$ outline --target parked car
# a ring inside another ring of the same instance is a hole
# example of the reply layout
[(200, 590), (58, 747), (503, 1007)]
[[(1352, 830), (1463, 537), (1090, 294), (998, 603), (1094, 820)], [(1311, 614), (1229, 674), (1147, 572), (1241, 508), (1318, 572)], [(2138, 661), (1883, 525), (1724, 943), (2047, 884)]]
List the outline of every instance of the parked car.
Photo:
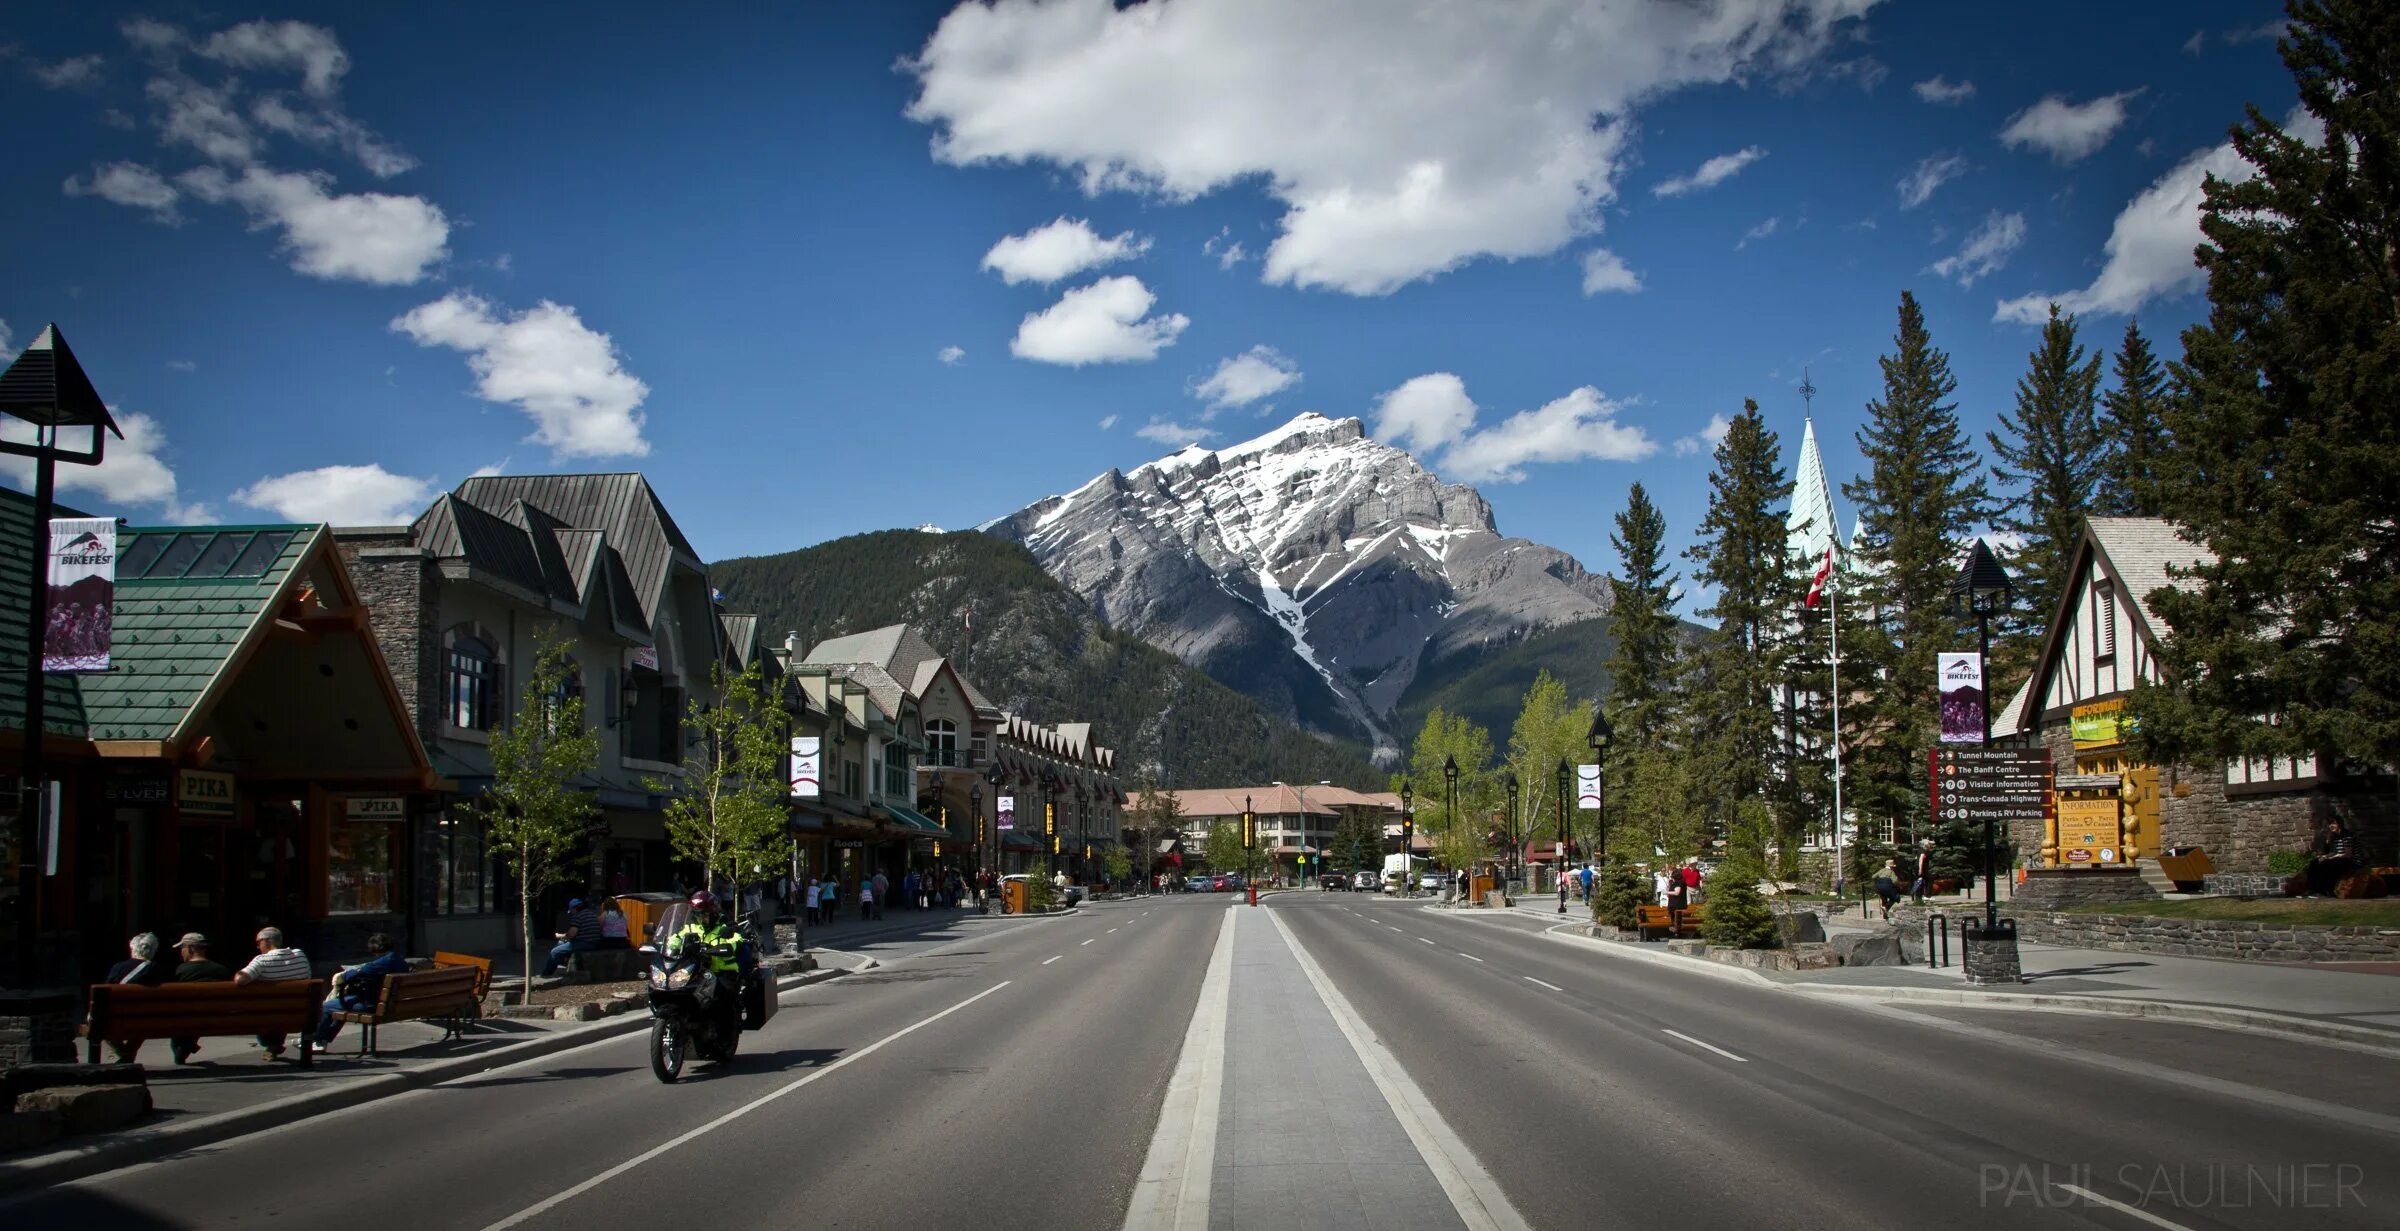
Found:
[(1353, 886), (1353, 879), (1350, 874), (1334, 872), (1320, 874), (1319, 881), (1320, 889), (1330, 891), (1350, 891)]
[(1205, 875), (1194, 875), (1186, 878), (1184, 887), (1187, 892), (1202, 893), (1211, 892), (1213, 885), (1213, 877)]
[(1369, 870), (1362, 870), (1353, 874), (1354, 888), (1359, 891), (1376, 892), (1382, 889), (1382, 874)]
[(1454, 882), (1452, 874), (1445, 872), (1427, 872), (1419, 875), (1418, 881), (1420, 889), (1440, 894), (1450, 891)]

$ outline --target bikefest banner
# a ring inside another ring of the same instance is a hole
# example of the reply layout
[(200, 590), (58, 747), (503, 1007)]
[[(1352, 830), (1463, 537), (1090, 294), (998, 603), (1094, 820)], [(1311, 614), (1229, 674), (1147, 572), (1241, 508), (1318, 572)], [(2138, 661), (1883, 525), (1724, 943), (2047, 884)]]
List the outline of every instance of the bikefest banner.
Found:
[(1015, 825), (1015, 798), (1011, 795), (1002, 795), (997, 798), (996, 813), (996, 827), (999, 832), (1013, 831)]
[(1940, 686), (1940, 742), (1947, 744), (1980, 744), (1984, 738), (1986, 694), (1982, 659), (1979, 654), (1942, 652), (1937, 655)]
[(789, 781), (790, 794), (799, 797), (816, 797), (820, 795), (821, 736), (796, 736), (791, 739)]
[(1577, 809), (1582, 810), (1598, 810), (1602, 807), (1603, 797), (1600, 764), (1582, 764), (1577, 766)]
[(116, 558), (116, 522), (109, 518), (59, 518), (51, 520), (47, 578), (49, 607), (43, 648), (44, 672), (106, 672), (111, 667), (114, 573)]

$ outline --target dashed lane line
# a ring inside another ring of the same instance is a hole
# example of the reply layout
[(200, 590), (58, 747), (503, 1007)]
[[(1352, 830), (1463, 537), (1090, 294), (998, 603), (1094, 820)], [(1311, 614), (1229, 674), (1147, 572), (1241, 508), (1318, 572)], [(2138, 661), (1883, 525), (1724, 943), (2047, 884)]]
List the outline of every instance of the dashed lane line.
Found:
[(1745, 1058), (1719, 1047), (1672, 1029), (1664, 1029), (1663, 1033), (1736, 1062), (1747, 1062)]
[(1046, 966), (1061, 959), (1063, 955), (1055, 955), (1041, 962), (1040, 965)]
[(1095, 941), (1098, 938), (1090, 938), (1079, 943), (1083, 946), (1087, 946)]
[(2089, 1201), (2118, 1211), (2152, 1225), (2174, 1231), (2189, 1231), (2183, 1224), (2176, 1223), (2137, 1207), (2113, 1199), (2079, 1186), (2053, 1182), (2055, 1187)]
[(1434, 945), (1437, 943), (1428, 938), (1422, 937), (1416, 937), (1421, 942), (1429, 945)]
[(1484, 964), (1485, 960), (1474, 955), (1460, 952), (1457, 955), (1468, 960), (1476, 962), (1480, 964)]
[(1555, 992), (1564, 992), (1564, 989), (1558, 986), (1530, 976), (1521, 976), (1527, 981)]

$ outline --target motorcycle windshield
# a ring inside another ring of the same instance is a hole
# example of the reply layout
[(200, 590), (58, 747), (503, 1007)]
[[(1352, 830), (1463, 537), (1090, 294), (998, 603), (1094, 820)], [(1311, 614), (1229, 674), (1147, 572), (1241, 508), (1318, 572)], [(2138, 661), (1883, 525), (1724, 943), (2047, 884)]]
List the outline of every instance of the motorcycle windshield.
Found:
[(672, 904), (653, 919), (649, 941), (651, 947), (662, 953), (666, 952), (666, 942), (684, 928), (690, 920), (691, 908), (688, 903), (679, 901)]

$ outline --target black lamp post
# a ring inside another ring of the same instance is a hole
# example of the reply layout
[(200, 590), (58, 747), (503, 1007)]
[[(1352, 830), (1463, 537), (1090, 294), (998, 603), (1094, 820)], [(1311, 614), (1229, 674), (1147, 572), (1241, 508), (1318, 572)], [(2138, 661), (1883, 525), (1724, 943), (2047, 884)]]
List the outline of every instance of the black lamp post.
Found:
[(1599, 704), (1595, 702), (1593, 722), (1587, 734), (1587, 744), (1593, 750), (1600, 806), (1596, 810), (1596, 857), (1604, 867), (1607, 822), (1605, 808), (1605, 757), (1613, 739), (1613, 730)]
[[(21, 795), (16, 820), (17, 890), (15, 983), (22, 988), (36, 985), (36, 904), (43, 818), (48, 816), (48, 788), (44, 741), (46, 699), (42, 649), (49, 614), (47, 564), (57, 462), (95, 466), (103, 460), (106, 436), (124, 437), (55, 324), (50, 324), (0, 375), (0, 414), (29, 423), (35, 431), (31, 444), (0, 440), (0, 453), (33, 458), (36, 464), (27, 585), (29, 604), (23, 636), (25, 701), (22, 718)], [(61, 428), (90, 429), (89, 449), (71, 450), (59, 446)]]
[[(1457, 805), (1457, 783), (1460, 771), (1454, 756), (1446, 756), (1443, 771), (1447, 786), (1447, 801), (1446, 824), (1454, 837), (1457, 831), (1458, 820)], [(1453, 875), (1457, 874), (1458, 869), (1452, 869)]]
[(1520, 784), (1512, 769), (1505, 776), (1504, 780), (1507, 796), (1507, 811), (1505, 824), (1509, 845), (1510, 855), (1503, 865), (1512, 884), (1522, 873), (1521, 859), (1522, 851), (1518, 835), (1520, 803)]
[[(1569, 818), (1567, 798), (1570, 788), (1571, 767), (1568, 761), (1562, 757), (1558, 764), (1556, 772), (1556, 800), (1558, 827), (1558, 863), (1563, 877), (1567, 850), (1570, 842)], [(1563, 914), (1566, 910), (1565, 896), (1562, 892), (1557, 913)]]
[(1244, 854), (1243, 862), (1244, 886), (1252, 905), (1256, 900), (1255, 872), (1253, 856), (1256, 838), (1256, 821), (1252, 797), (1246, 793), (1242, 821), (1241, 832)]
[[(1971, 614), (1976, 621), (1979, 643), (1979, 671), (1984, 675), (1986, 692), (1982, 715), (1981, 746), (1988, 748), (1991, 737), (1989, 655), (1990, 639), (1989, 624), (1992, 617), (2006, 610), (2013, 596), (2012, 580), (1984, 541), (1979, 538), (1951, 588), (1953, 602), (1962, 614)], [(1987, 811), (1984, 829), (1984, 862), (1986, 901), (1985, 932), (1989, 934), (1998, 931), (1996, 888), (1996, 850), (1991, 815)]]
[(1400, 840), (1400, 853), (1403, 857), (1401, 886), (1404, 893), (1413, 892), (1413, 785), (1404, 779), (1400, 792), (1401, 805)]

